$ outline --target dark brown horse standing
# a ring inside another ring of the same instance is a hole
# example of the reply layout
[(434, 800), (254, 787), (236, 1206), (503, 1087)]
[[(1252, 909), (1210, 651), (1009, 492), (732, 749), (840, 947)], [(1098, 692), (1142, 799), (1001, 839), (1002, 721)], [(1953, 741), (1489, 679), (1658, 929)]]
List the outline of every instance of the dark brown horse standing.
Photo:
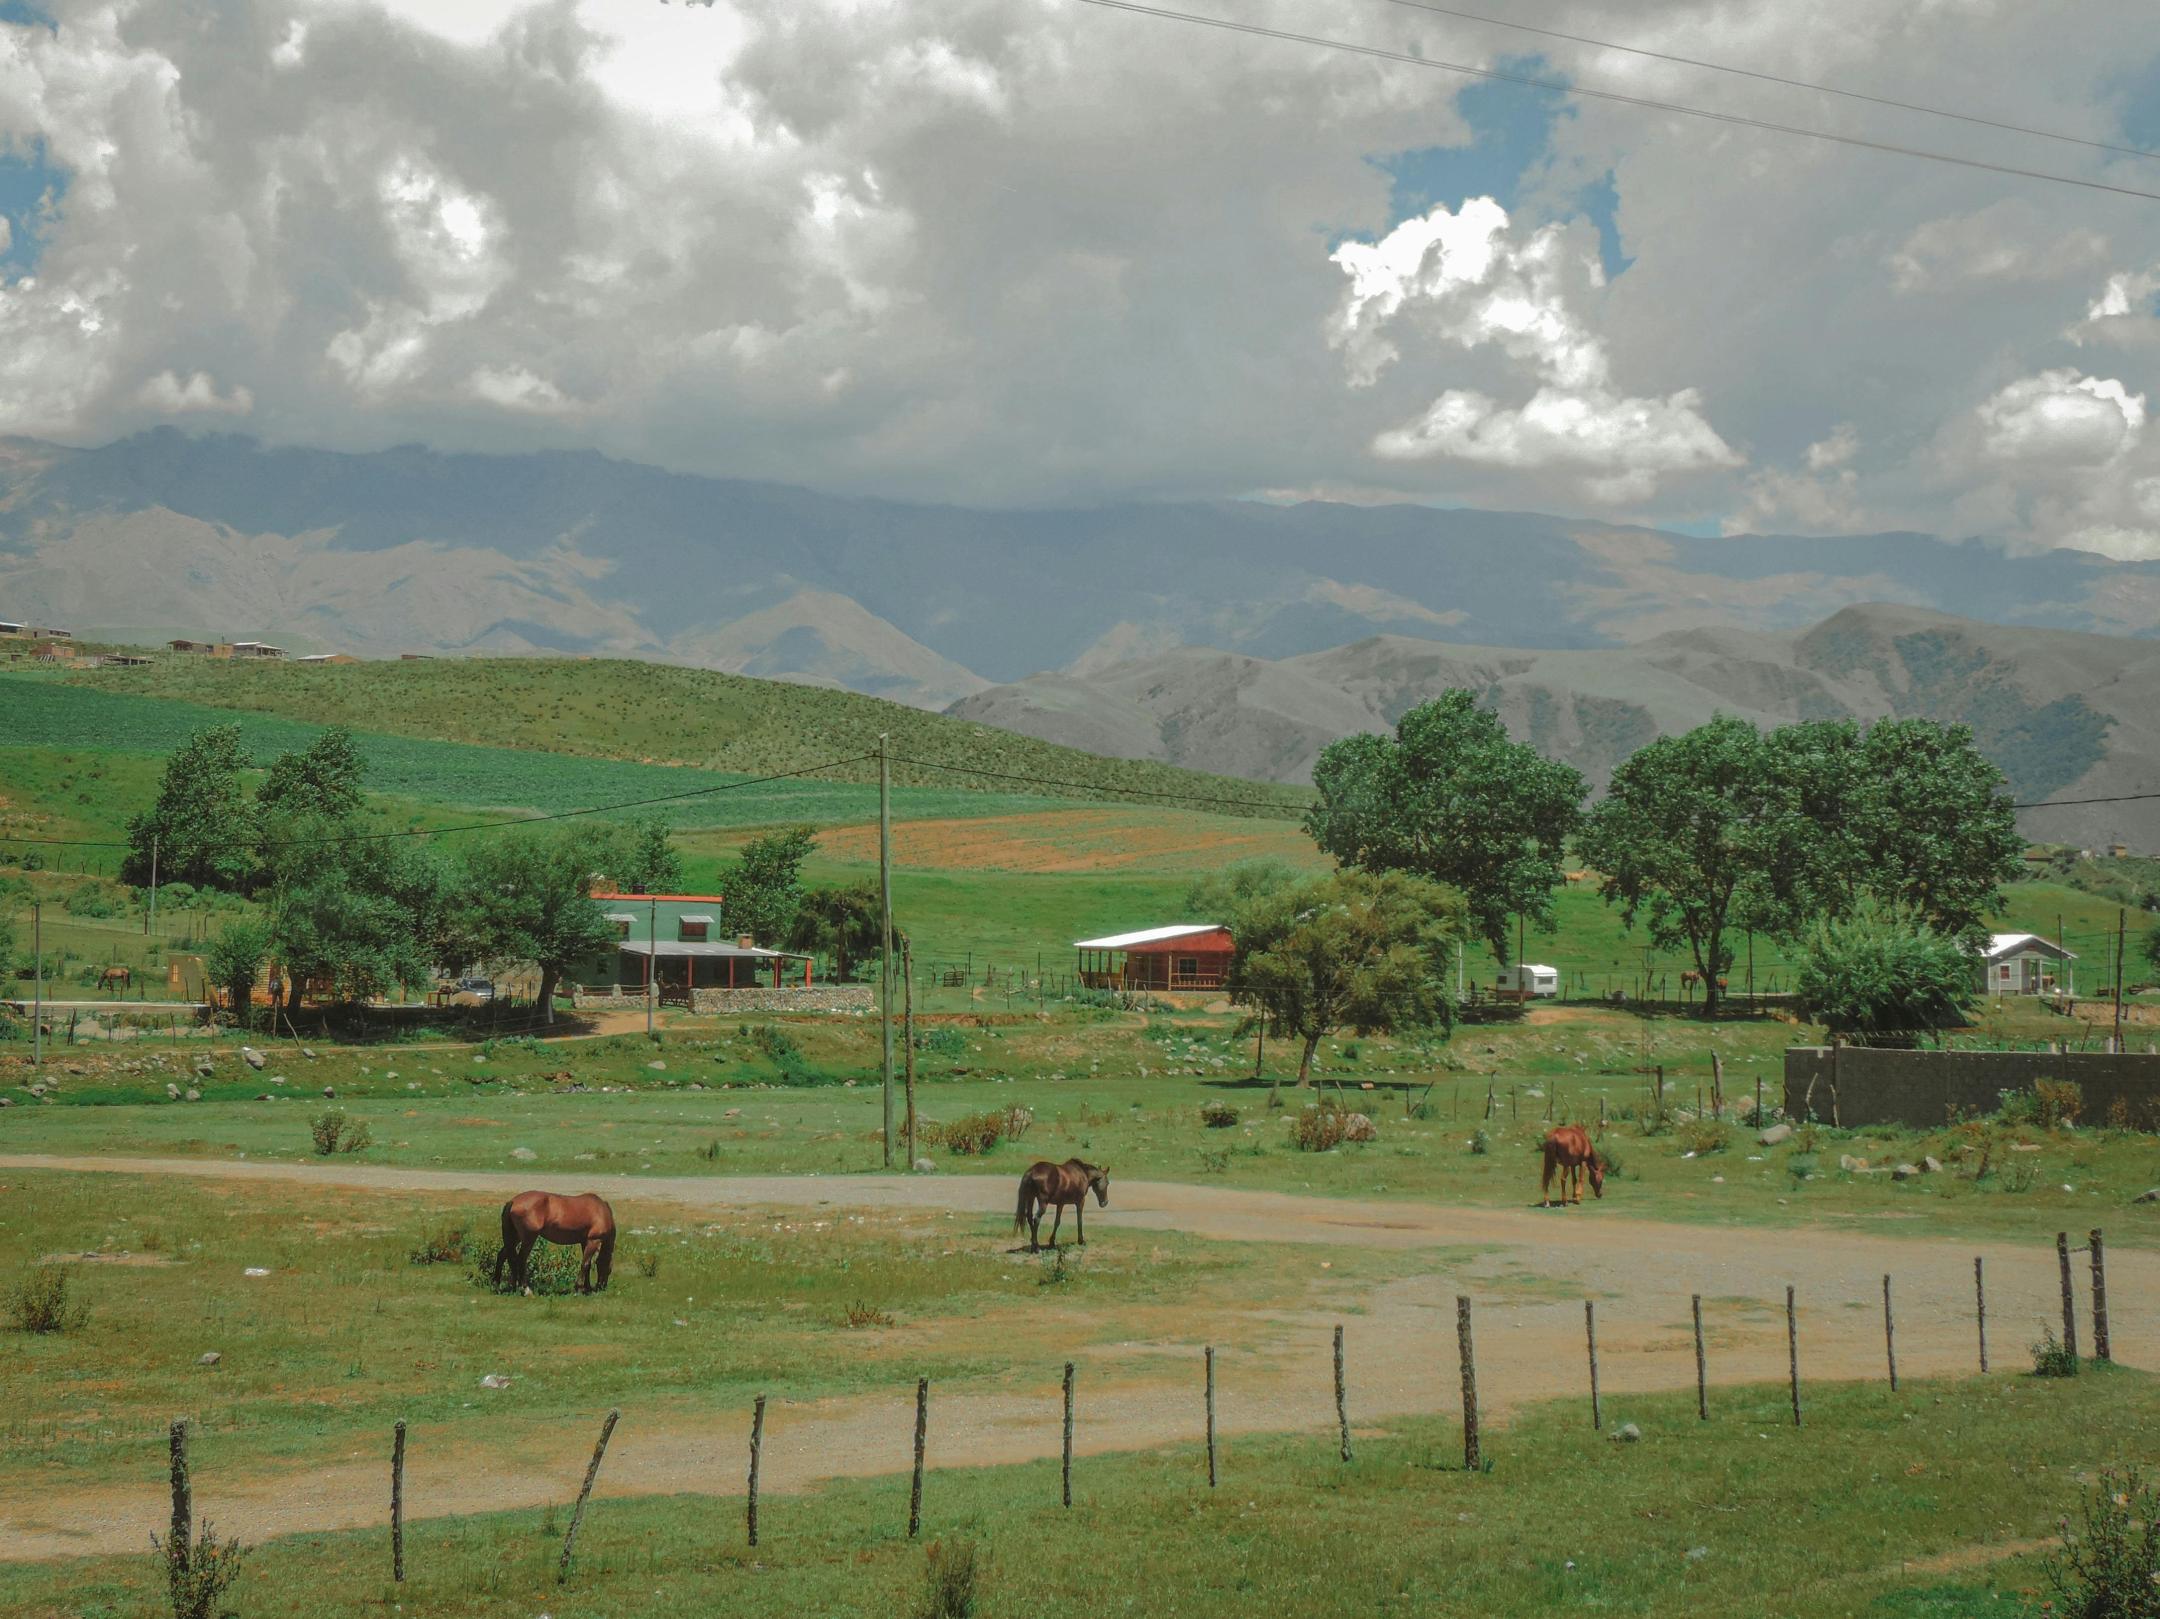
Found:
[(1029, 1230), (1029, 1252), (1040, 1251), (1039, 1224), (1042, 1208), (1051, 1207), (1054, 1211), (1052, 1245), (1055, 1250), (1064, 1206), (1073, 1206), (1076, 1212), (1077, 1242), (1084, 1246), (1084, 1206), (1086, 1196), (1092, 1189), (1100, 1206), (1107, 1206), (1109, 1175), (1106, 1170), (1073, 1157), (1061, 1165), (1039, 1160), (1020, 1177), (1014, 1231)]
[(514, 1288), (522, 1292), (527, 1285), (529, 1256), (538, 1240), (582, 1248), (579, 1291), (595, 1291), (594, 1270), (597, 1265), (597, 1288), (605, 1289), (610, 1275), (616, 1228), (611, 1206), (596, 1194), (563, 1195), (534, 1190), (522, 1192), (504, 1204), (501, 1215), (501, 1244), (492, 1281), (499, 1286), (505, 1261), (509, 1262)]
[(1562, 1201), (1580, 1204), (1583, 1178), (1586, 1170), (1595, 1196), (1601, 1200), (1605, 1167), (1586, 1130), (1581, 1125), (1562, 1125), (1549, 1131), (1543, 1143), (1542, 1207), (1551, 1207), (1551, 1187), (1556, 1168), (1560, 1172)]

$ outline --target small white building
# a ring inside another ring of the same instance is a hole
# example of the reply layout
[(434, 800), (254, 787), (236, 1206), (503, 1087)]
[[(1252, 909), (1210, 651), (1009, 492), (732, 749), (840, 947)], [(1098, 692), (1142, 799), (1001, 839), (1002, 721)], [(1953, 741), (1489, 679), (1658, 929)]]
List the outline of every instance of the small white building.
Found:
[(2076, 954), (2041, 936), (2029, 933), (1993, 933), (1981, 959), (1981, 991), (1988, 996), (2023, 994), (2074, 994), (2074, 963)]
[(1495, 988), (1501, 993), (1525, 998), (1556, 998), (1561, 990), (1557, 968), (1547, 965), (1520, 963), (1500, 970)]

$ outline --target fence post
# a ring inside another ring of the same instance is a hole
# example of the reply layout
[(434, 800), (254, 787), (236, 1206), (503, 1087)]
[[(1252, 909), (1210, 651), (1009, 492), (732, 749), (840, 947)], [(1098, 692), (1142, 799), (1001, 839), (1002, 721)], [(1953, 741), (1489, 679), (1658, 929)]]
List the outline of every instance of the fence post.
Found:
[(1976, 1295), (1976, 1317), (1980, 1372), (1984, 1375), (1989, 1371), (1987, 1347), (1986, 1312), (1983, 1261), (1982, 1255), (1974, 1257), (1974, 1272)]
[(1464, 1430), (1464, 1461), (1466, 1472), (1481, 1471), (1481, 1451), (1479, 1434), (1473, 1342), (1471, 1300), (1460, 1294), (1457, 1298), (1457, 1320)]
[(926, 1439), (928, 1381), (926, 1377), (918, 1377), (914, 1437), (914, 1453), (908, 1529), (908, 1539), (916, 1539), (919, 1531)]
[(747, 1491), (746, 1525), (748, 1545), (754, 1549), (758, 1544), (758, 1512), (762, 1449), (762, 1438), (767, 1396), (759, 1394), (754, 1403)]
[(179, 1611), (185, 1583), (192, 1567), (192, 1490), (187, 1448), (188, 1424), (184, 1417), (171, 1422), (169, 1433), (171, 1510), (169, 1537), (166, 1548), (169, 1576), (175, 1611)]
[(1712, 1053), (1712, 1103), (1713, 1117), (1721, 1122), (1722, 1118), (1723, 1092), (1722, 1087), (1722, 1060), (1720, 1055)]
[(1586, 1298), (1585, 1305), (1586, 1337), (1587, 1337), (1593, 1429), (1601, 1430), (1601, 1416), (1597, 1349), (1595, 1329), (1594, 1302)]
[(2066, 1233), (2059, 1232), (2057, 1238), (2063, 1331), (2063, 1343), (2074, 1363), (2077, 1355), (2077, 1344), (2073, 1280)]
[(1886, 1352), (1889, 1381), (1892, 1392), (1897, 1392), (1898, 1382), (1894, 1343), (1894, 1319), (1892, 1305), (1892, 1287), (1890, 1274), (1885, 1274), (1882, 1279)]
[(1601, 1093), (1599, 1097), (1599, 1110), (1598, 1129), (1601, 1137), (1607, 1121), (1607, 1104), (1606, 1097)]
[(1064, 1401), (1062, 1463), (1062, 1503), (1068, 1509), (1071, 1505), (1071, 1481), (1074, 1423), (1075, 1367), (1073, 1362), (1066, 1362), (1064, 1368), (1063, 1391)]
[(1701, 1295), (1695, 1294), (1691, 1298), (1698, 1393), (1698, 1419), (1707, 1421), (1706, 1366)]
[(611, 1408), (605, 1416), (593, 1455), (586, 1471), (567, 1532), (558, 1570), (558, 1584), (566, 1583), (570, 1570), (574, 1544), (590, 1494), (594, 1486), (608, 1442), (619, 1419), (619, 1409)]
[(1345, 1329), (1339, 1324), (1334, 1328), (1333, 1349), (1335, 1402), (1337, 1410), (1341, 1460), (1349, 1462), (1352, 1454), (1347, 1409), (1345, 1367)]
[(2093, 1354), (2096, 1361), (2106, 1362), (2111, 1360), (2107, 1308), (2103, 1232), (2096, 1228), (2089, 1232), (2093, 1326)]
[(402, 1583), (404, 1579), (403, 1532), (403, 1499), (407, 1426), (402, 1418), (394, 1424), (391, 1493), (391, 1528), (394, 1582)]
[(1797, 1320), (1794, 1287), (1789, 1283), (1786, 1288), (1786, 1308), (1788, 1331), (1790, 1399), (1795, 1428), (1802, 1426), (1801, 1398), (1797, 1354)]

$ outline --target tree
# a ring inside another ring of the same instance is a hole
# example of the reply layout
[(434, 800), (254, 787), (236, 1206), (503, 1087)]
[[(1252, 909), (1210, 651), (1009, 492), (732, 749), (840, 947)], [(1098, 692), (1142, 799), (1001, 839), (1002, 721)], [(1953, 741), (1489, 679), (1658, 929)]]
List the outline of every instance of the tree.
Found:
[(1714, 1015), (1721, 998), (1718, 981), (1734, 962), (1730, 936), (1743, 927), (1785, 936), (1797, 925), (1799, 899), (1813, 880), (1799, 871), (1811, 832), (1771, 746), (1752, 723), (1721, 714), (1686, 734), (1658, 738), (1635, 753), (1614, 772), (1607, 798), (1590, 813), (1577, 846), (1583, 858), (1602, 873), (1606, 901), (1620, 904), (1628, 927), (1642, 919), (1659, 948), (1688, 948), (1705, 986), (1704, 1015)]
[(1398, 873), (1373, 874), (1351, 871), (1276, 893), (1252, 912), (1254, 949), (1241, 948), (1229, 983), (1232, 999), (1258, 1010), (1276, 1035), (1303, 1041), (1297, 1082), (1307, 1085), (1317, 1045), (1333, 1029), (1346, 1027), (1363, 1034), (1452, 1025), (1452, 1007), (1445, 988), (1448, 960), (1467, 923), (1462, 898), (1439, 885)]
[(1403, 715), (1392, 738), (1372, 734), (1347, 738), (1323, 750), (1313, 776), (1320, 803), (1307, 814), (1306, 829), (1320, 847), (1344, 866), (1373, 871), (1399, 871), (1452, 886), (1463, 896), (1472, 924), (1502, 962), (1510, 957), (1510, 921), (1517, 916), (1547, 932), (1553, 925), (1553, 892), (1564, 882), (1564, 844), (1579, 824), (1586, 783), (1579, 772), (1509, 738), (1498, 716), (1478, 707), (1473, 693), (1458, 688)]
[(1975, 998), (1975, 959), (1956, 937), (1932, 927), (1917, 908), (1866, 900), (1848, 917), (1820, 923), (1802, 957), (1796, 981), (1796, 1001), (1802, 1013), (1836, 1034), (1876, 1039), (1956, 1024)]
[(852, 977), (857, 964), (876, 955), (882, 946), (882, 903), (878, 887), (867, 881), (848, 886), (811, 890), (802, 896), (794, 924), (785, 940), (786, 948), (826, 955), (832, 963), (836, 977), (844, 980)]
[(2156, 970), (2160, 970), (2160, 924), (2156, 924), (2146, 935), (2143, 944), (2143, 952), (2146, 959)]
[(1860, 836), (1859, 869), (1869, 890), (1885, 900), (1913, 907), (1939, 931), (1970, 941), (1984, 931), (1987, 916), (2003, 904), (2002, 885), (2019, 875), (2024, 847), (2002, 772), (1975, 747), (1971, 728), (1923, 719), (1883, 719), (1868, 728), (1861, 749)]
[(752, 839), (723, 874), (721, 889), (729, 932), (757, 940), (784, 940), (791, 935), (804, 896), (799, 869), (817, 841), (814, 828), (799, 826)]
[(1188, 919), (1225, 924), (1235, 932), (1236, 919), (1267, 898), (1307, 880), (1306, 875), (1285, 860), (1263, 857), (1237, 861), (1196, 878), (1187, 891), (1185, 908)]
[(303, 983), (324, 982), (342, 999), (357, 1001), (430, 977), (446, 957), (444, 948), (456, 949), (450, 876), (434, 852), (395, 839), (380, 843), (320, 846), (320, 856), (271, 895), (270, 943), (286, 975), (288, 1005), (297, 1005)]
[(248, 766), (237, 725), (216, 725), (196, 731), (168, 756), (156, 802), (150, 810), (131, 817), (127, 825), (129, 853), (123, 863), (122, 880), (140, 886), (150, 883), (154, 841), (158, 879), (236, 891), (246, 886), (254, 866), (254, 814), (241, 775)]
[(511, 833), (471, 849), (458, 891), (456, 930), (476, 958), (499, 964), (530, 964), (538, 970), (543, 1021), (552, 1023), (554, 991), (564, 972), (578, 962), (611, 950), (616, 941), (615, 929), (591, 894), (596, 855), (602, 852), (591, 832)]
[(632, 829), (622, 863), (621, 880), (633, 894), (680, 893), (686, 884), (684, 867), (679, 853), (672, 844), (666, 823), (658, 815), (641, 821)]
[(258, 811), (264, 816), (310, 816), (341, 823), (355, 819), (363, 803), (364, 763), (348, 730), (340, 726), (324, 730), (304, 750), (284, 752), (273, 762), (256, 796)]
[(229, 993), (236, 1018), (244, 1024), (251, 1021), (251, 996), (269, 949), (269, 928), (260, 920), (244, 919), (227, 923), (208, 945), (205, 954), (205, 971), (211, 982)]

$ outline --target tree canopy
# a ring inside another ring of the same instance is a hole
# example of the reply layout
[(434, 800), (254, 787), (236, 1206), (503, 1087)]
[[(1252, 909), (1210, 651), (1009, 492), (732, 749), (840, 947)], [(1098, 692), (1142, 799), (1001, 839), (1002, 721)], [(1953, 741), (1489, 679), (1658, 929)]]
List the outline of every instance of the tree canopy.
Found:
[(1510, 922), (1517, 917), (1545, 932), (1553, 925), (1553, 892), (1564, 882), (1564, 845), (1579, 823), (1586, 785), (1581, 773), (1509, 738), (1498, 716), (1478, 707), (1473, 693), (1458, 688), (1403, 715), (1392, 737), (1365, 735), (1344, 739), (1323, 750), (1313, 775), (1320, 802), (1308, 814), (1305, 827), (1321, 848), (1346, 867), (1372, 871), (1398, 871), (1451, 886), (1462, 896), (1471, 924), (1503, 963), (1510, 957)]
[(861, 962), (875, 958), (882, 946), (882, 901), (877, 885), (867, 880), (850, 885), (812, 890), (803, 895), (793, 925), (784, 939), (786, 948), (827, 956), (838, 979), (850, 979)]
[(499, 964), (531, 964), (540, 974), (539, 998), (545, 1021), (553, 1022), (553, 993), (564, 972), (578, 962), (613, 949), (617, 936), (601, 905), (590, 896), (596, 855), (602, 852), (591, 828), (563, 831), (514, 831), (489, 839), (469, 851), (458, 903), (457, 930), (476, 958)]
[(255, 861), (255, 812), (242, 775), (248, 764), (237, 725), (215, 725), (193, 732), (168, 756), (154, 806), (130, 818), (126, 828), (129, 850), (122, 867), (123, 880), (141, 886), (151, 882), (154, 850), (157, 879), (232, 890), (243, 889), (251, 877)]
[(622, 853), (617, 879), (633, 894), (681, 893), (686, 883), (685, 869), (680, 855), (673, 845), (666, 822), (657, 815), (638, 822), (629, 831)]
[(1872, 1039), (1903, 1036), (1956, 1024), (1975, 998), (1975, 958), (1952, 934), (1934, 928), (1915, 907), (1862, 900), (1848, 917), (1821, 922), (1806, 945), (1796, 980), (1796, 1001), (1803, 1014), (1837, 1034)]
[(724, 872), (721, 889), (729, 932), (768, 944), (786, 940), (792, 933), (803, 898), (801, 866), (817, 842), (815, 830), (806, 825), (769, 833), (748, 842)]

